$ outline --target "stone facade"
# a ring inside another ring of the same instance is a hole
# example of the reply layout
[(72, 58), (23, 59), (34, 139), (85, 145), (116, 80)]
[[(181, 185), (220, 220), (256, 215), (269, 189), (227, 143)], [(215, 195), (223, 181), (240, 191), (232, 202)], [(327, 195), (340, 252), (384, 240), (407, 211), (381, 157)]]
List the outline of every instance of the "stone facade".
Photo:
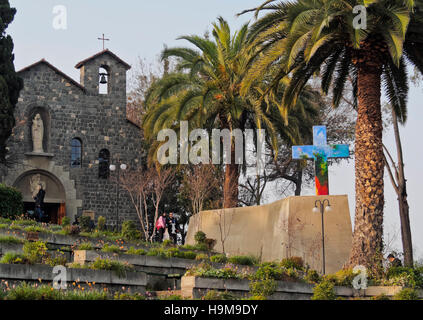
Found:
[[(35, 174), (41, 174), (43, 180), (55, 182), (48, 183), (46, 191), (46, 203), (50, 202), (55, 203), (59, 201), (66, 207), (66, 214), (73, 221), (74, 217), (86, 210), (94, 211), (96, 216), (106, 216), (109, 225), (115, 225), (117, 220), (116, 207), (117, 197), (116, 172), (111, 172), (108, 179), (99, 179), (99, 152), (106, 148), (110, 154), (110, 164), (126, 163), (131, 168), (141, 165), (142, 151), (142, 136), (140, 128), (128, 120), (126, 112), (127, 97), (126, 92), (126, 74), (130, 67), (109, 50), (105, 50), (75, 65), (81, 72), (81, 81), (78, 83), (44, 60), (38, 62), (18, 72), (24, 80), (24, 88), (21, 92), (16, 111), (16, 126), (8, 143), (11, 165), (2, 180), (21, 189), (26, 188), (28, 179)], [(32, 119), (40, 113), (44, 124), (43, 153), (34, 154), (31, 133)], [(129, 219), (137, 220), (135, 211), (125, 192), (120, 189), (118, 216), (119, 222)], [(71, 167), (71, 141), (76, 138), (82, 142), (82, 159), (81, 166), (77, 168)], [(99, 71), (103, 67), (108, 73), (108, 94), (99, 94)], [(32, 200), (27, 190), (21, 190), (24, 194), (24, 199), (27, 203)], [(63, 199), (57, 199), (61, 194)], [(55, 198), (50, 198), (53, 193)]]

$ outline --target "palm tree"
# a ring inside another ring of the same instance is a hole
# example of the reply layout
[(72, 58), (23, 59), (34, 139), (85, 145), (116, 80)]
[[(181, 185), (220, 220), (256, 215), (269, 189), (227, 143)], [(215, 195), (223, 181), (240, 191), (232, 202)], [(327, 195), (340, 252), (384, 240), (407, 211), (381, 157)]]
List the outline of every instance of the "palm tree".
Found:
[[(207, 37), (191, 36), (184, 36), (180, 38), (188, 41), (195, 46), (196, 50), (189, 48), (173, 48), (165, 49), (162, 54), (162, 59), (173, 57), (178, 59), (177, 72), (166, 75), (151, 87), (146, 97), (146, 114), (143, 120), (143, 128), (146, 136), (153, 144), (151, 150), (154, 155), (159, 145), (154, 139), (159, 131), (165, 128), (178, 129), (178, 121), (188, 120), (190, 128), (202, 128), (209, 129), (214, 128), (227, 129), (232, 132), (235, 128), (244, 130), (247, 126), (261, 128), (265, 128), (276, 146), (276, 138), (272, 123), (266, 113), (264, 105), (259, 99), (260, 90), (254, 83), (243, 97), (239, 93), (241, 83), (247, 69), (247, 64), (255, 49), (246, 50), (248, 29), (248, 24), (244, 25), (239, 31), (232, 35), (228, 23), (221, 17), (213, 25), (213, 41)], [(225, 165), (224, 200), (224, 208), (236, 207), (238, 203), (238, 184), (240, 172), (240, 166), (235, 163), (235, 146), (232, 140), (231, 156), (231, 163)]]
[[(338, 106), (343, 96), (346, 82), (351, 79), (358, 116), (356, 124), (355, 143), (356, 201), (354, 235), (349, 264), (353, 266), (360, 264), (370, 266), (375, 261), (380, 262), (383, 245), (384, 163), (382, 138), (381, 95), (382, 85), (401, 122), (406, 121), (406, 106), (408, 90), (407, 73), (407, 63), (415, 66), (419, 71), (423, 73), (423, 28), (421, 7), (423, 0), (296, 0), (288, 2), (269, 0), (256, 10), (271, 10), (252, 26), (251, 39), (252, 47), (260, 47), (242, 87), (242, 94), (248, 92), (250, 85), (276, 63), (282, 66), (268, 90), (269, 95), (282, 79), (289, 77), (290, 82), (279, 104), (282, 115), (294, 106), (300, 93), (313, 75), (320, 74), (322, 91), (326, 94), (332, 89), (334, 107)], [(353, 8), (358, 5), (365, 5), (367, 14), (367, 29), (355, 29), (353, 23), (356, 16)]]

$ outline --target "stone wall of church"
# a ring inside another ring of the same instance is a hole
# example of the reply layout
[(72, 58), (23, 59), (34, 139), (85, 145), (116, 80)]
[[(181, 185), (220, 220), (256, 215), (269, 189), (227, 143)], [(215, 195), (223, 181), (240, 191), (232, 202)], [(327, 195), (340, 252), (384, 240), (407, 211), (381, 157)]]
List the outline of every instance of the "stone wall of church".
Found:
[[(16, 112), (17, 124), (8, 143), (13, 164), (4, 179), (13, 185), (12, 180), (28, 171), (38, 169), (60, 167), (67, 180), (71, 180), (76, 191), (75, 200), (79, 201), (79, 206), (66, 214), (71, 217), (85, 210), (95, 211), (96, 217), (104, 215), (112, 226), (116, 223), (116, 184), (114, 179), (115, 173), (111, 172), (109, 179), (99, 179), (99, 152), (104, 148), (110, 152), (111, 164), (116, 164), (120, 161), (131, 167), (140, 165), (142, 154), (142, 136), (139, 128), (126, 120), (126, 68), (110, 55), (103, 55), (98, 60), (90, 61), (83, 69), (85, 76), (84, 83), (85, 89), (71, 82), (46, 64), (40, 63), (19, 74), (24, 80), (24, 88), (21, 93)], [(29, 154), (32, 150), (31, 126), (33, 117), (38, 113), (41, 115), (45, 126), (45, 131), (43, 145), (46, 156), (34, 156)], [(128, 219), (137, 220), (137, 216), (125, 191), (121, 189), (118, 212), (120, 222)], [(98, 95), (98, 69), (100, 65), (108, 65), (112, 90), (106, 95)], [(71, 168), (71, 140), (78, 137), (82, 143), (82, 168)], [(64, 177), (57, 177), (61, 182), (69, 184)]]

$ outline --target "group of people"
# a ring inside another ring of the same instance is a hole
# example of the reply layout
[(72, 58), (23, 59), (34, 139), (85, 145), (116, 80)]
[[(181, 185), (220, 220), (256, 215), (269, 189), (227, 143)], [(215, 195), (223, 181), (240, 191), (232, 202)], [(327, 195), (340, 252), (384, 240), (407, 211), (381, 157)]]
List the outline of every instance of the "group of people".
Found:
[(158, 240), (159, 242), (163, 242), (164, 237), (166, 229), (167, 229), (169, 236), (170, 240), (172, 240), (173, 244), (177, 245), (177, 233), (179, 233), (178, 222), (176, 218), (172, 212), (170, 212), (168, 217), (165, 212), (159, 217), (156, 223), (156, 228), (158, 236)]

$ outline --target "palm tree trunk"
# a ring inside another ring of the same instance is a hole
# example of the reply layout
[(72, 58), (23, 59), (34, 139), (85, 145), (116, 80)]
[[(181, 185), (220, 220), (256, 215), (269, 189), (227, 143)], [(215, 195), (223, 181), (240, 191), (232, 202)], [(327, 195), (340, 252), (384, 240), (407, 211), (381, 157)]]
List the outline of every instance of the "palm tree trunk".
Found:
[(239, 165), (235, 163), (235, 147), (232, 142), (231, 151), (231, 164), (226, 164), (225, 169), (224, 193), (224, 208), (234, 208), (238, 206), (238, 195), (239, 173)]
[(356, 124), (355, 143), (355, 182), (356, 198), (355, 221), (351, 253), (349, 262), (350, 268), (359, 265), (363, 265), (374, 270), (381, 266), (382, 259), (383, 241), (384, 175), (384, 159), (382, 139), (382, 121), (380, 100), (381, 96), (381, 64), (377, 62), (377, 55), (369, 51), (360, 50), (361, 55), (356, 66), (358, 70), (358, 115)]

